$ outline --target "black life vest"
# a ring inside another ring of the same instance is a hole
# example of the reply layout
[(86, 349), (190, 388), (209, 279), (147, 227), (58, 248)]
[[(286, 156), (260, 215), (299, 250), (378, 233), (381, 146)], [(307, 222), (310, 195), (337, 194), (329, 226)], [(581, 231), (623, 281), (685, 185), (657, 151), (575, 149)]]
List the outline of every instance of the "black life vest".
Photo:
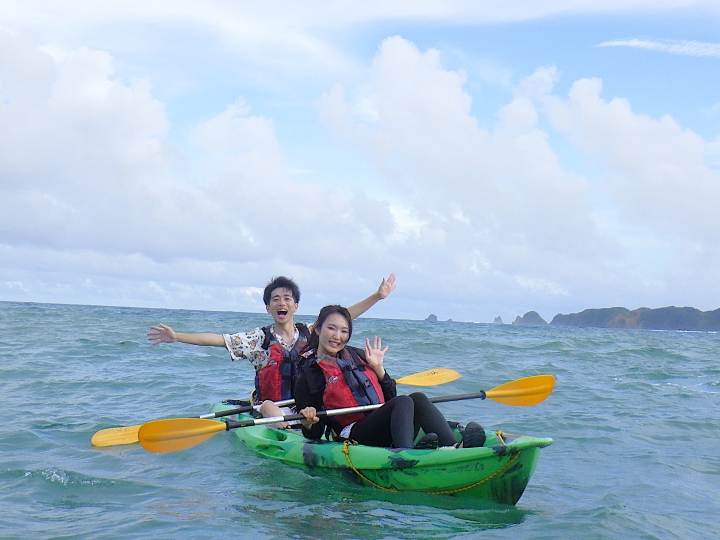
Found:
[(299, 364), (303, 360), (300, 354), (305, 347), (310, 334), (306, 325), (301, 323), (294, 324), (299, 332), (298, 338), (290, 350), (286, 350), (271, 331), (269, 326), (262, 328), (265, 338), (262, 344), (262, 348), (268, 351), (268, 361), (261, 369), (256, 372), (255, 383), (255, 402), (261, 402), (268, 399), (274, 401), (292, 399), (294, 386), (299, 370)]

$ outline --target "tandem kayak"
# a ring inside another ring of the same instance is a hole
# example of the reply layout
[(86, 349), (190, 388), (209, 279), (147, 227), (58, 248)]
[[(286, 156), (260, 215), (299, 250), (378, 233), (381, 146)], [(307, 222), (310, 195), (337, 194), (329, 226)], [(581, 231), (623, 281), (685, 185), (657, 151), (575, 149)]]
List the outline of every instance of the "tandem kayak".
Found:
[[(240, 442), (260, 455), (315, 472), (334, 471), (354, 478), (359, 482), (390, 492), (419, 492), (487, 500), (503, 504), (514, 505), (522, 495), (536, 466), (540, 449), (553, 443), (552, 438), (540, 438), (505, 434), (499, 431), (487, 433), (487, 439), (483, 447), (472, 448), (424, 450), (383, 448), (307, 439), (298, 431), (290, 429), (276, 429), (260, 425), (234, 429), (233, 432)], [(212, 409), (217, 412), (231, 408), (227, 405), (219, 404)], [(252, 417), (239, 415), (239, 421)], [(456, 437), (460, 441), (460, 434), (456, 429)]]

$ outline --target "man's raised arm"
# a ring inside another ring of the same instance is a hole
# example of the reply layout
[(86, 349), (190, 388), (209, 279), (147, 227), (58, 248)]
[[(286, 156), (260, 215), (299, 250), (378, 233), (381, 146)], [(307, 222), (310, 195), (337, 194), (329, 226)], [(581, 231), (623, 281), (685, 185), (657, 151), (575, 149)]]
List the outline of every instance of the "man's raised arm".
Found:
[(159, 326), (151, 326), (151, 331), (147, 335), (152, 344), (181, 342), (196, 345), (226, 347), (225, 341), (222, 335), (209, 333), (175, 333), (172, 328), (161, 323)]
[(391, 273), (387, 280), (384, 277), (377, 291), (365, 299), (349, 307), (348, 310), (352, 318), (355, 319), (373, 306), (377, 302), (387, 297), (395, 288), (395, 274)]

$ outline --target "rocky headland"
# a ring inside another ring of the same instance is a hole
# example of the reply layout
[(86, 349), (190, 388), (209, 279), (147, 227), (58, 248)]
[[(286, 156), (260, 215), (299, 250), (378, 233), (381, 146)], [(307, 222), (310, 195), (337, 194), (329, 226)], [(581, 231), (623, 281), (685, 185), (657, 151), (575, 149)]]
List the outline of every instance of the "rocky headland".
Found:
[(521, 317), (517, 316), (512, 325), (535, 326), (541, 326), (549, 324), (535, 311), (530, 311)]
[[(640, 308), (633, 310), (621, 307), (594, 309), (587, 309), (578, 313), (558, 314), (551, 320), (550, 325), (563, 326), (609, 328), (663, 330), (706, 331), (720, 331), (720, 309), (704, 312), (695, 308), (670, 306), (661, 308)], [(530, 311), (522, 317), (517, 317), (513, 324), (539, 326), (548, 324), (534, 311)]]

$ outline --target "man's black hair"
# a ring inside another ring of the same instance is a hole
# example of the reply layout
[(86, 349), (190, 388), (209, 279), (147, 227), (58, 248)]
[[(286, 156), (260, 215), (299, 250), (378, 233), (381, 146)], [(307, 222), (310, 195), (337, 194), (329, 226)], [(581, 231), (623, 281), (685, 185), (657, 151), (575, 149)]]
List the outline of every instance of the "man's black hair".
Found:
[(263, 297), (264, 305), (269, 306), (272, 291), (279, 288), (284, 288), (290, 291), (295, 303), (299, 303), (300, 297), (300, 291), (298, 286), (293, 280), (283, 276), (276, 277), (273, 277), (269, 284), (265, 287)]

